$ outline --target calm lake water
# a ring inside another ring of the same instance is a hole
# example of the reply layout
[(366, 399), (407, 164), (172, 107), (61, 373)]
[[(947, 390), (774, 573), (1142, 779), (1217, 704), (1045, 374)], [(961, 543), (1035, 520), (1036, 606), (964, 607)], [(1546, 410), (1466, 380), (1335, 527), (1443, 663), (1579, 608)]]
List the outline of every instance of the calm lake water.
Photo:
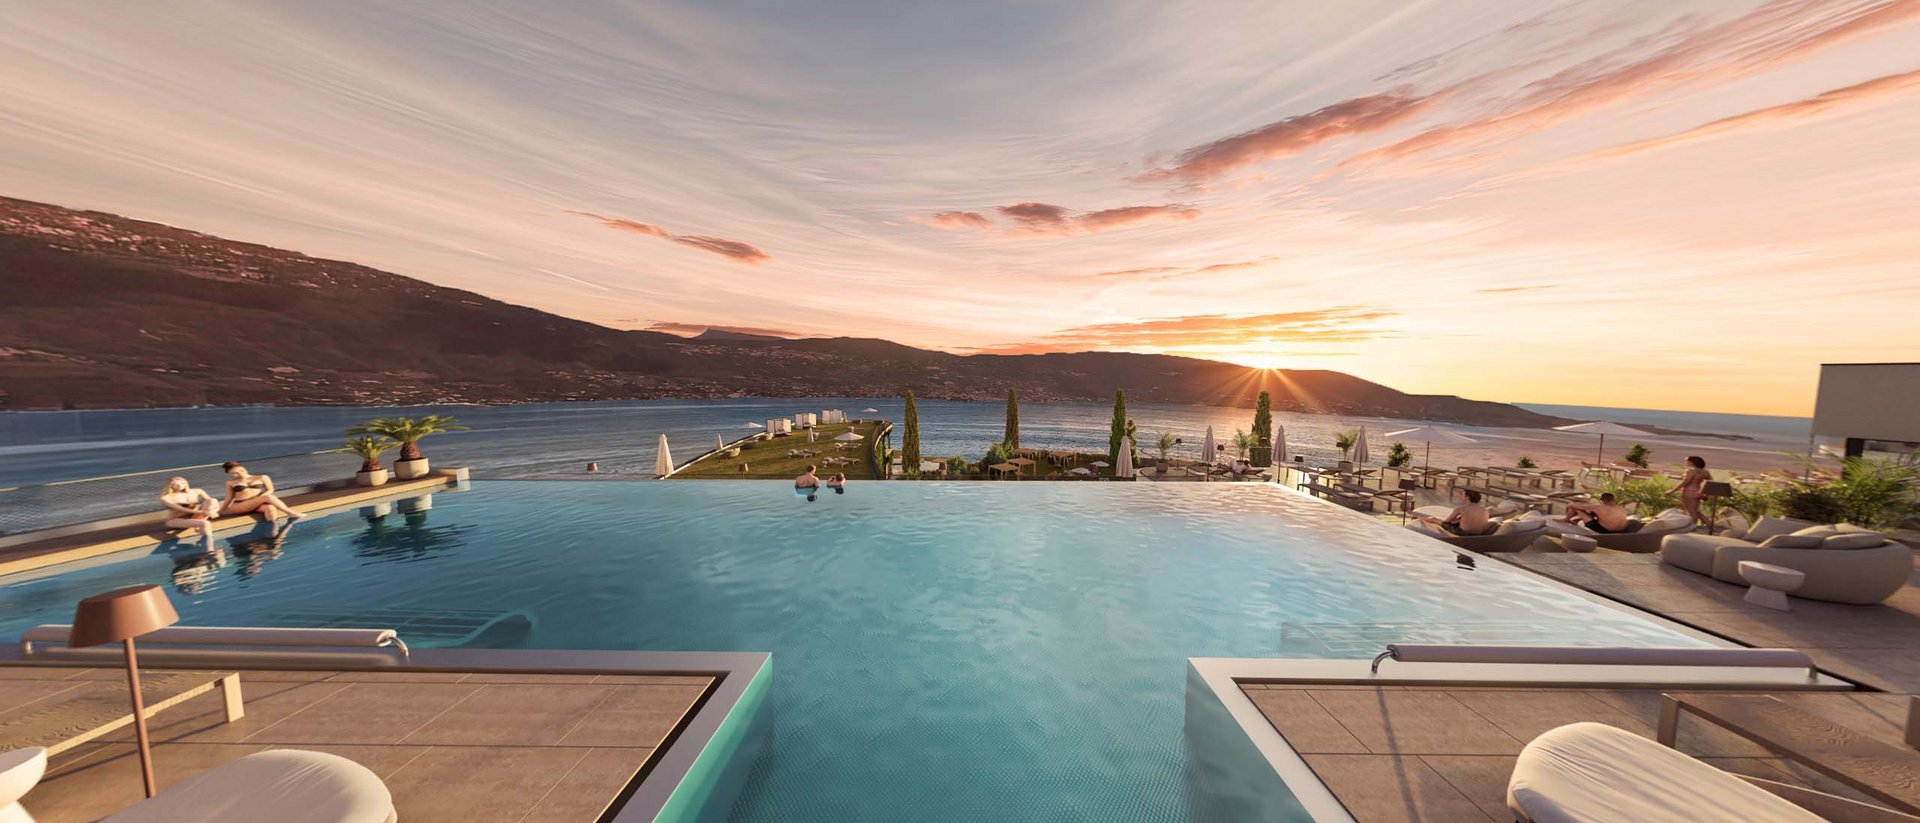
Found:
[[(590, 460), (614, 475), (650, 475), (658, 435), (665, 433), (676, 458), (683, 461), (712, 446), (716, 434), (730, 440), (749, 431), (743, 424), (804, 411), (834, 408), (901, 421), (899, 398), (738, 399), (577, 402), (492, 406), (380, 408), (364, 407), (267, 407), (0, 413), (0, 487), (314, 451), (339, 445), (343, 428), (379, 415), (452, 414), (473, 428), (428, 439), (423, 449), (441, 465), (469, 465), (480, 478), (579, 477)], [(1702, 454), (1716, 467), (1752, 470), (1792, 464), (1781, 452), (1805, 451), (1809, 420), (1785, 418), (1528, 405), (1546, 414), (1750, 437), (1739, 441), (1684, 437), (1637, 437), (1653, 449), (1656, 464), (1676, 463), (1688, 454)], [(1574, 466), (1595, 456), (1595, 437), (1529, 429), (1454, 427), (1479, 442), (1466, 446), (1433, 447), (1435, 465), (1510, 464), (1523, 453), (1548, 466)], [(923, 454), (977, 458), (1002, 434), (1004, 402), (920, 401)], [(1029, 446), (1105, 450), (1111, 416), (1110, 403), (1021, 404), (1021, 442)], [(1128, 407), (1145, 444), (1164, 430), (1184, 439), (1175, 455), (1194, 458), (1209, 424), (1222, 444), (1252, 423), (1251, 409), (1143, 403)], [(1279, 413), (1291, 454), (1303, 454), (1311, 463), (1338, 460), (1335, 433), (1365, 425), (1376, 461), (1384, 458), (1390, 431), (1418, 426), (1420, 421)], [(1607, 455), (1614, 460), (1629, 444), (1609, 437)], [(1418, 461), (1423, 447), (1410, 442)]]

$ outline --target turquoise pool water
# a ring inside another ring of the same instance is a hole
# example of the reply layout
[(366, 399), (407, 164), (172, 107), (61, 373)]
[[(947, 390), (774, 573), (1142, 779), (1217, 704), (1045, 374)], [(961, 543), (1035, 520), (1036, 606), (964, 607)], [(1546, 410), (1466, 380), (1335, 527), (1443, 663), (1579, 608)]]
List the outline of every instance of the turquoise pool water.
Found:
[(0, 579), (0, 638), (36, 622), (66, 622), (78, 597), (134, 582), (166, 583), (186, 624), (293, 625), (328, 616), (388, 623), (393, 608), (484, 615), (519, 613), (533, 618), (531, 631), (498, 633), (484, 641), (539, 647), (773, 652), (773, 734), (731, 818), (737, 821), (944, 820), (1191, 821), (1181, 730), (1186, 657), (1371, 656), (1380, 639), (1697, 646), (1701, 641), (1556, 589), (1492, 561), (1467, 569), (1441, 544), (1276, 487), (1247, 484), (866, 483), (809, 504), (781, 483), (486, 481), (377, 518), (349, 511), (300, 524), (277, 546), (254, 535), (220, 540), (216, 557), (185, 549), (36, 577)]

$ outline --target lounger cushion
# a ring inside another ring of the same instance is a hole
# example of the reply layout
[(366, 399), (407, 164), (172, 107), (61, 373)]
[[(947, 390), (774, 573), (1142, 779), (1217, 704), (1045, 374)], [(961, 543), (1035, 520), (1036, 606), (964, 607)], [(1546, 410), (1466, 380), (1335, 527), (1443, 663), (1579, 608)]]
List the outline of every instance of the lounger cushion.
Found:
[(1799, 529), (1815, 525), (1808, 521), (1786, 518), (1767, 516), (1756, 521), (1744, 536), (1746, 540), (1756, 543), (1762, 542), (1771, 537), (1784, 534), (1789, 534)]
[(1744, 537), (1752, 525), (1740, 511), (1730, 509), (1720, 514), (1716, 524), (1720, 532), (1736, 538)]
[(252, 754), (199, 773), (126, 810), (105, 819), (102, 823), (263, 823), (386, 823), (394, 818), (393, 797), (379, 778), (364, 766), (337, 755), (297, 750), (271, 750)]
[(1830, 536), (1821, 541), (1820, 548), (1828, 550), (1851, 550), (1873, 548), (1887, 542), (1885, 536), (1876, 532), (1863, 532), (1861, 533), (1841, 533)]
[(1537, 823), (1695, 823), (1707, 818), (1747, 823), (1820, 823), (1821, 818), (1715, 767), (1652, 740), (1600, 723), (1577, 723), (1550, 730), (1531, 741), (1520, 754), (1510, 778), (1507, 798), (1509, 807), (1523, 819)]
[(1836, 535), (1840, 533), (1837, 527), (1828, 525), (1817, 525), (1795, 530), (1792, 534), (1796, 536), (1810, 536), (1824, 538)]
[(1784, 535), (1776, 535), (1768, 538), (1758, 545), (1763, 548), (1796, 549), (1817, 549), (1821, 547), (1824, 537), (1809, 535), (1788, 534)]

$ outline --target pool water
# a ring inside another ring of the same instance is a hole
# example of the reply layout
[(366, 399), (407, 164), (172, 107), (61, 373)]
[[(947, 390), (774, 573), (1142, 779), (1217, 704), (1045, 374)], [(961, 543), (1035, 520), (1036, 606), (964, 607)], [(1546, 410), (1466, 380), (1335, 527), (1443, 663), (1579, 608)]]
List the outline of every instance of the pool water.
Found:
[(867, 483), (808, 502), (780, 483), (485, 481), (373, 519), (369, 509), (308, 520), (276, 544), (258, 534), (220, 540), (214, 557), (189, 548), (49, 575), (0, 579), (0, 638), (37, 622), (66, 622), (78, 597), (139, 581), (166, 584), (187, 625), (295, 625), (315, 618), (409, 610), (531, 616), (532, 631), (487, 641), (551, 648), (773, 652), (773, 734), (731, 818), (738, 821), (941, 820), (1190, 821), (1181, 734), (1186, 657), (1370, 657), (1382, 639), (1697, 646), (1705, 642), (1550, 586), (1495, 561), (1465, 567), (1442, 544), (1277, 487), (1253, 484)]

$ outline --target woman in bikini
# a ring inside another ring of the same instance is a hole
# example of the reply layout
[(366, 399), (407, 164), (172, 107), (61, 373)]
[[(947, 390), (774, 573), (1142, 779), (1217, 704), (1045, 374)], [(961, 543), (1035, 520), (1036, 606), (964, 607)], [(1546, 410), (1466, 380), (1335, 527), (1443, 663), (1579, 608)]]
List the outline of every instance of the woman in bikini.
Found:
[(169, 479), (165, 490), (159, 498), (169, 515), (164, 525), (172, 529), (197, 531), (206, 545), (210, 548), (212, 544), (212, 521), (221, 504), (202, 489), (192, 487), (186, 478), (177, 476)]
[(1685, 460), (1689, 467), (1680, 480), (1679, 484), (1668, 492), (1679, 493), (1685, 510), (1695, 523), (1706, 523), (1706, 518), (1700, 509), (1704, 483), (1712, 478), (1706, 467), (1706, 461), (1700, 456), (1690, 456)]
[(274, 486), (270, 477), (265, 475), (252, 475), (243, 464), (230, 460), (222, 466), (228, 472), (227, 494), (222, 503), (222, 511), (229, 514), (243, 514), (258, 513), (270, 522), (283, 514), (290, 524), (301, 519), (305, 516), (294, 510), (275, 494)]

